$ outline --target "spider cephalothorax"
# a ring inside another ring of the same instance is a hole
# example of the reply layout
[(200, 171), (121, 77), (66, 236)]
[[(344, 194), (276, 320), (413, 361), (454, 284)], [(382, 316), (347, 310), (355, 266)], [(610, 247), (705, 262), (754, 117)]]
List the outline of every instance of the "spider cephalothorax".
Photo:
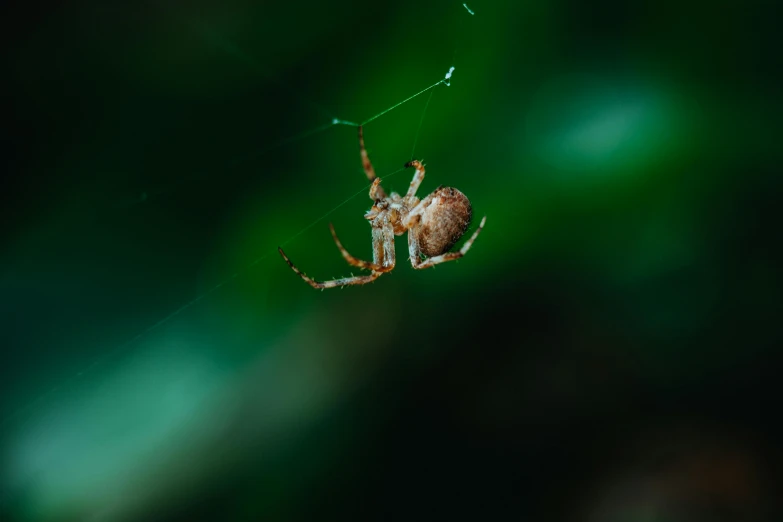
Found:
[(360, 152), (367, 177), (373, 182), (368, 193), (375, 203), (365, 216), (370, 222), (372, 229), (373, 262), (358, 259), (349, 254), (341, 244), (331, 224), (330, 228), (334, 239), (343, 256), (349, 264), (372, 271), (369, 275), (355, 276), (322, 282), (314, 280), (304, 274), (294, 265), (279, 247), (279, 252), (292, 269), (310, 285), (320, 289), (367, 283), (372, 282), (383, 273), (391, 271), (396, 264), (394, 236), (408, 232), (409, 258), (414, 268), (423, 269), (464, 256), (484, 226), (485, 216), (473, 234), (457, 252), (448, 252), (464, 234), (470, 225), (472, 214), (470, 201), (463, 193), (454, 188), (441, 186), (420, 201), (415, 194), (425, 175), (424, 165), (418, 160), (409, 161), (405, 166), (415, 168), (415, 173), (406, 194), (402, 196), (393, 192), (388, 197), (375, 173), (364, 146), (362, 127), (359, 127)]

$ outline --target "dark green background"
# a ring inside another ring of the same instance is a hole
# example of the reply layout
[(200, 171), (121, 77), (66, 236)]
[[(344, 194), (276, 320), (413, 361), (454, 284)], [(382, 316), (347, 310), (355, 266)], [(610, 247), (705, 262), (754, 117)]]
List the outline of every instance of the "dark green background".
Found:
[[(3, 520), (154, 520), (489, 519), (625, 521), (770, 520), (778, 510), (781, 318), (779, 21), (771, 3), (606, 2), (470, 2), (473, 17), (459, 3), (381, 2), (194, 2), (29, 4), (2, 7), (3, 81), (3, 160), (0, 331), (0, 510)], [(421, 196), (445, 183), (470, 196), (476, 217), (487, 216), (487, 226), (465, 259), (420, 272), (409, 267), (401, 239), (399, 267), (370, 286), (316, 292), (296, 277), (275, 252), (280, 243), (303, 270), (321, 280), (350, 274), (327, 230), (331, 220), (349, 251), (368, 258), (370, 230), (361, 214), (370, 206), (353, 127), (338, 125), (307, 135), (336, 118), (363, 122), (442, 78), (454, 66), (452, 86), (440, 85), (366, 125), (365, 136), (375, 167), (388, 190), (405, 191), (411, 173), (399, 168), (414, 155), (428, 162)]]

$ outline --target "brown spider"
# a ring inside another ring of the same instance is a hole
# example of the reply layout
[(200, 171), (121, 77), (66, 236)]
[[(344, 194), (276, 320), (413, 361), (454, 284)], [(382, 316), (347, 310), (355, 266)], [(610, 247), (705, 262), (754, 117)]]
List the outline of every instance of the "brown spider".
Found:
[[(358, 130), (361, 157), (366, 175), (373, 182), (368, 193), (374, 204), (364, 217), (372, 223), (373, 262), (357, 259), (347, 252), (339, 240), (330, 222), (330, 227), (334, 240), (346, 261), (351, 265), (370, 270), (371, 275), (355, 276), (321, 282), (312, 279), (300, 271), (289, 259), (279, 246), (277, 250), (295, 273), (314, 288), (321, 289), (370, 283), (396, 266), (394, 236), (408, 232), (409, 258), (414, 269), (425, 269), (444, 262), (461, 258), (466, 254), (485, 224), (485, 215), (474, 234), (468, 239), (459, 251), (448, 253), (449, 249), (459, 240), (469, 227), (472, 215), (471, 205), (467, 197), (457, 189), (441, 186), (420, 201), (415, 194), (425, 175), (425, 168), (419, 160), (412, 160), (404, 166), (416, 169), (406, 195), (401, 196), (393, 191), (389, 197), (380, 185), (381, 180), (376, 175), (365, 148), (361, 125)], [(428, 258), (422, 260), (422, 254)]]

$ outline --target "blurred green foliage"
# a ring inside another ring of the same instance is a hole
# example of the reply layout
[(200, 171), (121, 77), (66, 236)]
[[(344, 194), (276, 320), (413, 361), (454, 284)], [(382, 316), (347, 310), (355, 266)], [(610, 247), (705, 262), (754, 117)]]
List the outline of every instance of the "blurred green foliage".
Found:
[[(599, 520), (765, 520), (776, 510), (776, 457), (781, 293), (779, 222), (781, 85), (775, 62), (780, 48), (771, 4), (631, 3), (610, 1), (468, 4), (475, 17), (458, 3), (97, 3), (3, 7), (5, 117), (2, 266), (0, 511), (7, 520), (68, 520), (389, 518), (394, 519), (515, 518)], [(320, 280), (349, 274), (326, 226), (332, 221), (349, 252), (369, 258), (371, 237), (362, 213), (369, 207), (354, 128), (340, 125), (310, 134), (335, 119), (364, 121), (439, 80), (454, 65), (451, 86), (440, 85), (369, 123), (364, 131), (371, 158), (387, 190), (405, 191), (411, 172), (399, 170), (412, 154), (428, 163), (422, 195), (443, 184), (465, 191), (487, 226), (465, 259), (421, 272), (409, 268), (400, 239), (398, 267), (371, 285), (316, 293), (295, 276), (275, 252), (280, 243), (301, 269)]]

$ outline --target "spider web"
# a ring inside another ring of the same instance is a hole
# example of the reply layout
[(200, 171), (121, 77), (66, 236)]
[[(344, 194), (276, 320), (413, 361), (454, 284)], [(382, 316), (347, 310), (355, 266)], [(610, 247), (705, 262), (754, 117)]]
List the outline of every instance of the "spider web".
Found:
[[(54, 462), (67, 468), (78, 463), (40, 450), (49, 433), (66, 433), (66, 444), (78, 435), (64, 426), (70, 423), (89, 423), (91, 414), (100, 409), (100, 388), (108, 399), (131, 395), (145, 376), (167, 367), (179, 380), (160, 412), (167, 430), (183, 421), (200, 400), (206, 400), (250, 354), (235, 354), (216, 364), (202, 348), (205, 344), (233, 337), (228, 329), (212, 340), (182, 337), (181, 318), (198, 321), (218, 310), (226, 297), (220, 291), (241, 281), (246, 288), (235, 288), (243, 299), (254, 293), (266, 298), (284, 286), (271, 279), (286, 275), (285, 283), (306, 289), (277, 256), (276, 245), (299, 248), (297, 261), (316, 267), (331, 237), (322, 233), (316, 244), (310, 231), (329, 217), (356, 223), (356, 209), (367, 205), (357, 200), (370, 186), (361, 170), (355, 131), (357, 124), (365, 125), (365, 138), (377, 172), (383, 180), (392, 179), (438, 130), (426, 121), (442, 122), (455, 108), (449, 106), (446, 87), (460, 75), (457, 50), (463, 20), (475, 14), (467, 5), (456, 4), (448, 11), (431, 10), (418, 16), (422, 26), (404, 37), (425, 43), (400, 45), (381, 29), (380, 45), (356, 44), (356, 35), (343, 34), (331, 52), (305, 56), (299, 62), (270, 59), (271, 42), (261, 40), (262, 56), (254, 54), (259, 42), (247, 41), (247, 32), (226, 30), (226, 25), (199, 17), (187, 21), (188, 30), (211, 52), (211, 64), (228, 69), (227, 79), (187, 93), (199, 100), (213, 89), (226, 100), (258, 90), (259, 105), (221, 119), (219, 102), (209, 104), (204, 114), (180, 114), (205, 135), (200, 143), (185, 143), (165, 127), (181, 108), (162, 115), (160, 128), (152, 121), (135, 147), (155, 149), (156, 168), (130, 156), (125, 172), (113, 174), (111, 182), (94, 176), (80, 180), (90, 193), (84, 199), (97, 209), (84, 219), (101, 221), (108, 216), (106, 227), (128, 226), (132, 233), (151, 236), (134, 238), (100, 258), (110, 263), (99, 269), (92, 265), (90, 275), (105, 280), (130, 267), (114, 259), (140, 248), (159, 247), (158, 256), (169, 256), (166, 241), (178, 241), (164, 230), (172, 223), (193, 219), (205, 226), (204, 213), (212, 213), (220, 224), (202, 246), (190, 237), (174, 260), (142, 263), (131, 280), (139, 283), (139, 294), (117, 299), (143, 305), (146, 294), (151, 312), (136, 315), (126, 306), (109, 303), (105, 314), (72, 326), (82, 331), (71, 339), (62, 338), (68, 318), (55, 321), (52, 336), (38, 335), (35, 341), (69, 352), (69, 356), (55, 355), (48, 375), (25, 370), (24, 362), (19, 365), (26, 381), (7, 378), (3, 404), (4, 459), (11, 464), (1, 478), (0, 510), (14, 509), (36, 476), (50, 480), (46, 470)], [(34, 501), (45, 510), (80, 501), (87, 478), (76, 474), (69, 485), (57, 482)], [(137, 430), (136, 438), (127, 437), (119, 441), (119, 452), (130, 458), (162, 437), (162, 432)], [(160, 266), (166, 267), (158, 282), (175, 270), (185, 275), (150, 295), (147, 277)], [(269, 210), (255, 214), (246, 229), (227, 234), (227, 222), (254, 212), (247, 210), (260, 202)], [(242, 245), (219, 261), (202, 249), (222, 248), (239, 238)], [(342, 236), (351, 244), (367, 244), (366, 227), (354, 227)], [(298, 183), (296, 178), (316, 167), (323, 172), (316, 185)], [(318, 80), (344, 86), (319, 97)], [(308, 31), (303, 38), (329, 41), (329, 33), (322, 29)], [(256, 227), (274, 231), (249, 244), (249, 231)], [(183, 370), (176, 367), (184, 350), (197, 362)], [(113, 143), (110, 153), (125, 153), (135, 145)], [(64, 292), (75, 303), (80, 291), (76, 283)], [(262, 271), (257, 267), (266, 260), (282, 270)], [(279, 317), (272, 311), (265, 320), (270, 327)], [(133, 408), (140, 406), (127, 397), (118, 402)], [(224, 122), (235, 122), (237, 129), (214, 127)], [(460, 22), (455, 26), (437, 19), (436, 15)], [(293, 16), (277, 6), (276, 17)], [(129, 315), (124, 321), (111, 320), (116, 313)], [(227, 86), (238, 79), (240, 94)], [(233, 320), (219, 319), (224, 327), (238, 324)], [(297, 54), (288, 45), (284, 57)], [(49, 357), (51, 348), (45, 348), (40, 355)], [(153, 349), (164, 355), (147, 357)], [(198, 262), (182, 265), (189, 256)], [(97, 451), (93, 459), (108, 458)], [(256, 315), (251, 304), (246, 314)], [(192, 292), (194, 277), (199, 290)], [(171, 150), (161, 152), (166, 141)]]

